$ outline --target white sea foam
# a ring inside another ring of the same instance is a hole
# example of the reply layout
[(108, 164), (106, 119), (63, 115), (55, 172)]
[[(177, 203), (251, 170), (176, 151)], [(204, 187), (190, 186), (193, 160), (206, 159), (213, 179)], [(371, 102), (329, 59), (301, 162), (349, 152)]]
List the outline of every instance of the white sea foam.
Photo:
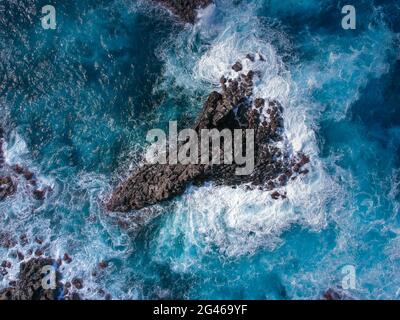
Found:
[(211, 3), (211, 4), (204, 8), (197, 11), (197, 16), (198, 20), (197, 27), (198, 25), (201, 29), (203, 26), (207, 26), (213, 23), (213, 19), (215, 18), (216, 9), (216, 5), (213, 3)]
[[(174, 212), (165, 216), (165, 225), (161, 226), (157, 241), (158, 253), (153, 259), (163, 258), (165, 246), (171, 244), (171, 239), (179, 239), (185, 255), (167, 260), (174, 271), (184, 272), (201, 259), (201, 255), (192, 253), (193, 248), (204, 255), (216, 251), (228, 257), (236, 257), (252, 253), (261, 248), (272, 250), (284, 241), (283, 232), (296, 224), (318, 232), (327, 225), (326, 205), (340, 193), (339, 187), (326, 172), (323, 164), (319, 159), (319, 152), (314, 132), (315, 118), (324, 106), (318, 106), (308, 97), (308, 93), (336, 78), (336, 71), (348, 65), (350, 74), (341, 71), (341, 76), (345, 78), (354, 72), (356, 82), (362, 87), (370, 73), (377, 76), (387, 71), (384, 55), (365, 34), (362, 41), (368, 45), (366, 50), (357, 49), (345, 54), (336, 54), (334, 48), (325, 62), (311, 63), (301, 68), (300, 72), (304, 77), (291, 75), (272, 43), (271, 37), (278, 36), (282, 42), (288, 41), (273, 29), (261, 36), (260, 29), (252, 7), (232, 9), (227, 18), (219, 22), (214, 17), (223, 9), (213, 6), (199, 12), (200, 22), (191, 30), (185, 30), (175, 42), (174, 52), (160, 50), (160, 55), (165, 61), (165, 87), (170, 89), (170, 82), (191, 92), (201, 90), (207, 93), (212, 88), (218, 88), (221, 75), (235, 75), (230, 66), (238, 60), (243, 62), (244, 70), (256, 69), (264, 73), (261, 81), (255, 81), (255, 96), (279, 100), (284, 107), (285, 140), (281, 145), (291, 154), (301, 151), (311, 157), (310, 174), (291, 182), (280, 191), (287, 193), (287, 199), (272, 200), (269, 192), (257, 190), (247, 190), (245, 186), (234, 188), (208, 185), (204, 187), (191, 189), (175, 202)], [(57, 204), (52, 217), (22, 215), (11, 224), (7, 226), (7, 230), (16, 230), (28, 224), (28, 237), (43, 236), (46, 244), (50, 244), (50, 256), (57, 257), (68, 251), (73, 257), (72, 263), (67, 265), (63, 273), (66, 280), (76, 276), (84, 278), (84, 297), (89, 298), (100, 298), (94, 290), (102, 280), (91, 275), (98, 262), (109, 257), (123, 260), (128, 258), (131, 251), (129, 238), (106, 221), (99, 204), (102, 193), (109, 193), (110, 187), (106, 177), (94, 174), (80, 175), (69, 181), (69, 185), (56, 190)], [(15, 134), (5, 149), (6, 161), (11, 164), (18, 163), (32, 165), (26, 144), (21, 137)], [(108, 272), (116, 274), (110, 278), (117, 281), (109, 286), (118, 298), (136, 298), (138, 294), (135, 289), (123, 288), (125, 281), (129, 282), (130, 270), (121, 270), (112, 264)], [(304, 272), (295, 280), (301, 283), (318, 282), (316, 274), (325, 282), (317, 288), (328, 288), (328, 282), (336, 267), (328, 257), (320, 266), (321, 272)], [(27, 212), (33, 203), (20, 187), (14, 201), (5, 201), (0, 208), (19, 213)], [(350, 103), (357, 98), (357, 91), (346, 92), (343, 99), (339, 88), (332, 114), (337, 120), (344, 116)], [(342, 212), (337, 216), (330, 210), (330, 218), (337, 218), (339, 228), (347, 228), (345, 223), (352, 213), (353, 208), (348, 208), (345, 217)], [(340, 251), (350, 243), (351, 234), (342, 232), (338, 236), (335, 250)], [(396, 237), (386, 249), (393, 259), (399, 259), (398, 249), (400, 237)], [(258, 60), (253, 64), (244, 57), (251, 52), (262, 54), (266, 62)], [(368, 51), (370, 60), (360, 69), (356, 57)], [(15, 262), (9, 276), (0, 283), (1, 288), (19, 272)], [(84, 221), (83, 205), (88, 207), (96, 222)], [(351, 175), (338, 172), (349, 186), (353, 183)], [(206, 40), (200, 48), (196, 48), (195, 38), (199, 36)], [(390, 196), (394, 198), (398, 192), (398, 182), (394, 182)], [(50, 177), (41, 177), (46, 184), (54, 180)], [(323, 73), (319, 70), (321, 64), (326, 66)], [(335, 209), (340, 210), (340, 203), (335, 202)], [(369, 64), (374, 64), (378, 67), (369, 70)], [(25, 219), (30, 216), (32, 220), (27, 224)], [(348, 226), (347, 232), (358, 225)], [(25, 250), (18, 244), (15, 249)], [(323, 40), (317, 39), (316, 46)], [(379, 278), (378, 274), (369, 278)]]

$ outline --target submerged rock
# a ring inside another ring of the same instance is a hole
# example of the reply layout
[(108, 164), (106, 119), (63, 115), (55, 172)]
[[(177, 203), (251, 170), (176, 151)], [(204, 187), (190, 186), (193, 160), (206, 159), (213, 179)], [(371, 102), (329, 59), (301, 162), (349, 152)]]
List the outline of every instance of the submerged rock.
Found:
[(72, 279), (71, 283), (75, 288), (79, 290), (83, 288), (83, 280), (79, 278), (76, 278), (76, 277)]
[(335, 288), (329, 288), (323, 295), (323, 300), (354, 300), (354, 298), (349, 296), (344, 290), (338, 288), (334, 289)]
[(252, 62), (256, 61), (255, 60), (255, 55), (251, 53), (250, 53), (246, 55), (246, 58), (250, 60)]
[(214, 0), (177, 0), (152, 0), (162, 5), (172, 11), (176, 15), (180, 17), (183, 21), (191, 24), (195, 23), (197, 15), (197, 10), (206, 7), (211, 4)]
[[(276, 101), (266, 101), (260, 98), (253, 97), (253, 78), (259, 75), (251, 70), (246, 74), (239, 74), (237, 78), (229, 79), (222, 77), (220, 81), (222, 89), (220, 93), (215, 91), (210, 94), (196, 123), (193, 128), (199, 135), (201, 129), (227, 129), (231, 132), (235, 129), (253, 129), (255, 138), (254, 145), (254, 169), (252, 173), (247, 175), (237, 175), (235, 170), (242, 166), (235, 163), (218, 165), (202, 164), (200, 160), (195, 164), (146, 164), (136, 170), (131, 177), (116, 188), (106, 206), (109, 211), (118, 211), (122, 212), (134, 209), (140, 209), (183, 193), (190, 183), (200, 185), (211, 179), (214, 183), (233, 186), (246, 183), (269, 190), (273, 189), (276, 184), (272, 181), (277, 180), (276, 185), (281, 186), (285, 185), (293, 173), (292, 166), (296, 165), (300, 168), (310, 160), (304, 156), (297, 161), (291, 162), (283, 156), (282, 151), (274, 145), (281, 140), (283, 129), (282, 106)], [(221, 163), (223, 163), (223, 142), (220, 146)], [(242, 141), (243, 150), (247, 149), (245, 137)], [(277, 195), (273, 195), (273, 199), (278, 199)]]
[(232, 69), (237, 72), (241, 71), (243, 68), (242, 64), (238, 61), (232, 66)]
[(23, 188), (20, 189), (28, 188), (32, 191), (32, 195), (34, 199), (39, 200), (45, 200), (47, 193), (52, 191), (51, 187), (47, 186), (39, 188), (35, 173), (29, 169), (19, 164), (9, 165), (11, 164), (6, 163), (3, 149), (4, 137), (4, 131), (0, 126), (0, 201), (1, 201), (8, 197), (13, 195), (17, 190), (17, 185), (19, 185)]
[(42, 285), (43, 276), (42, 271), (45, 266), (55, 266), (55, 260), (48, 258), (35, 258), (25, 262), (21, 263), (19, 275), (17, 281), (13, 283), (15, 285), (0, 291), (0, 300), (57, 300), (63, 288), (61, 283), (59, 282), (60, 274), (56, 271), (56, 282), (55, 289), (44, 289)]
[(280, 193), (276, 191), (272, 193), (271, 196), (274, 200), (275, 200), (279, 199), (281, 195), (280, 194)]
[(0, 176), (0, 201), (4, 200), (5, 198), (10, 196), (14, 194), (15, 193), (17, 188), (16, 183), (15, 184), (11, 177), (7, 176)]
[(43, 200), (45, 198), (46, 192), (47, 191), (43, 190), (35, 189), (37, 190), (33, 190), (33, 197), (37, 200)]

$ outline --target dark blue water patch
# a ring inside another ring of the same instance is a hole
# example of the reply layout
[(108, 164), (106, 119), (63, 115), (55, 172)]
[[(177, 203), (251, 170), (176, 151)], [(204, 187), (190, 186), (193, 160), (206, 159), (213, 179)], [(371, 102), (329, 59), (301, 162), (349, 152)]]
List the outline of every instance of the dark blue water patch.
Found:
[(374, 0), (374, 2), (373, 2), (376, 7), (381, 9), (384, 14), (383, 18), (385, 22), (393, 31), (394, 32), (399, 33), (400, 31), (400, 5), (398, 1), (392, 0)]
[(389, 73), (383, 75), (377, 79), (371, 79), (365, 89), (360, 92), (360, 97), (353, 105), (350, 111), (350, 117), (353, 122), (361, 123), (366, 128), (366, 137), (379, 142), (395, 159), (397, 168), (400, 166), (399, 160), (400, 141), (398, 133), (398, 129), (400, 126), (400, 61), (396, 61), (391, 67)]
[[(7, 59), (2, 68), (8, 79), (15, 79), (4, 89), (7, 104), (11, 106), (11, 118), (18, 130), (26, 140), (31, 151), (40, 163), (44, 164), (45, 173), (66, 164), (87, 170), (110, 171), (116, 166), (115, 160), (121, 151), (132, 146), (133, 141), (128, 141), (129, 133), (136, 129), (131, 124), (145, 119), (159, 105), (161, 97), (152, 91), (162, 71), (162, 63), (155, 54), (156, 50), (169, 36), (176, 26), (163, 17), (151, 16), (145, 13), (131, 13), (125, 1), (105, 1), (100, 3), (92, 2), (78, 2), (66, 4), (56, 3), (58, 25), (56, 30), (47, 31), (42, 29), (37, 12), (26, 21), (20, 19), (21, 7), (14, 17), (14, 8), (10, 8), (11, 16), (5, 22), (10, 25), (22, 23), (16, 34), (5, 35), (8, 48)], [(40, 3), (30, 3), (31, 7), (21, 9), (27, 11), (40, 8)]]
[(381, 127), (383, 130), (400, 125), (400, 61), (396, 61), (391, 67), (389, 72), (376, 79), (370, 79), (367, 86), (360, 92), (360, 97), (353, 105), (350, 111), (350, 118), (354, 121), (358, 120), (367, 126), (373, 125)]

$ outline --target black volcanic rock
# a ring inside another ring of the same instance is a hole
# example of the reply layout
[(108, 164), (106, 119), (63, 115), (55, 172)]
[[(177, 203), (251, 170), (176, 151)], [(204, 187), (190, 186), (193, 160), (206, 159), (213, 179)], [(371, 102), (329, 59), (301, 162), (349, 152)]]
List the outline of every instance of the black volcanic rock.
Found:
[[(220, 81), (222, 89), (221, 93), (215, 91), (210, 94), (196, 123), (193, 128), (198, 134), (201, 129), (216, 129), (220, 131), (224, 129), (254, 129), (255, 137), (254, 145), (255, 163), (254, 171), (248, 175), (236, 175), (237, 163), (215, 165), (197, 164), (184, 165), (180, 164), (145, 164), (134, 172), (132, 176), (116, 188), (106, 206), (109, 211), (119, 211), (124, 212), (134, 209), (140, 209), (183, 193), (188, 185), (192, 183), (198, 185), (210, 180), (217, 184), (230, 185), (237, 185), (246, 183), (269, 190), (285, 185), (292, 175), (296, 175), (309, 160), (305, 155), (299, 155), (294, 159), (290, 160), (284, 157), (281, 150), (273, 145), (282, 139), (283, 126), (282, 107), (277, 101), (266, 101), (262, 99), (253, 97), (253, 77), (257, 76), (251, 71), (246, 74), (240, 74), (236, 79), (227, 79), (223, 76)], [(247, 142), (243, 138), (243, 150)], [(221, 152), (221, 164), (222, 162), (223, 152)], [(277, 200), (279, 197), (272, 196)], [(292, 169), (297, 169), (297, 173)]]
[(0, 126), (0, 168), (3, 167), (5, 161), (4, 156), (3, 150), (4, 136), (4, 132), (2, 128)]
[(197, 13), (196, 10), (202, 8), (204, 8), (209, 5), (214, 1), (212, 0), (152, 0), (162, 5), (172, 11), (176, 15), (180, 17), (182, 21), (193, 24), (196, 20)]
[(323, 293), (322, 300), (354, 300), (354, 298), (348, 295), (349, 294), (345, 292), (347, 291), (337, 288), (329, 288), (324, 294)]
[(57, 271), (56, 275), (56, 289), (44, 289), (42, 286), (42, 281), (43, 277), (42, 272), (43, 267), (50, 265), (55, 265), (55, 261), (53, 259), (45, 258), (35, 258), (20, 264), (19, 280), (14, 283), (14, 286), (4, 289), (0, 291), (0, 300), (57, 300), (59, 295), (62, 291), (62, 286), (59, 282), (60, 275)]
[(232, 67), (233, 70), (237, 72), (241, 71), (243, 68), (242, 64), (238, 61), (238, 62), (235, 63)]
[[(81, 300), (81, 295), (71, 289), (71, 282), (66, 282), (65, 285), (60, 281), (62, 277), (61, 273), (59, 272), (62, 261), (61, 259), (56, 260), (51, 258), (37, 257), (38, 258), (33, 258), (26, 262), (22, 262), (20, 265), (20, 270), (16, 281), (11, 281), (8, 288), (0, 290), (0, 301), (3, 300)], [(45, 269), (42, 269), (46, 266), (51, 266), (55, 268), (55, 284), (54, 288), (44, 288), (43, 282)], [(75, 278), (71, 281), (77, 289), (83, 288), (83, 279)]]
[(79, 278), (77, 278), (76, 277), (72, 279), (71, 283), (75, 288), (80, 290), (81, 289), (83, 288), (83, 280)]
[(33, 198), (37, 200), (44, 200), (47, 194), (53, 190), (48, 186), (38, 188), (38, 184), (34, 172), (27, 168), (19, 164), (9, 165), (11, 164), (6, 163), (3, 149), (4, 139), (4, 131), (0, 126), (0, 201), (4, 200), (8, 197), (13, 195), (17, 190), (17, 185), (25, 186), (31, 189)]

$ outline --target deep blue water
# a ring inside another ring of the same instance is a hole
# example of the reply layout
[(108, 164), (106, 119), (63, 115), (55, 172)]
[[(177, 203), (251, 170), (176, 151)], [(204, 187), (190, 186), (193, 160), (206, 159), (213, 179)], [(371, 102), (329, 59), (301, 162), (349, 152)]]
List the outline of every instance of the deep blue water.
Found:
[[(0, 2), (0, 123), (6, 130), (6, 157), (10, 164), (23, 164), (35, 172), (41, 185), (50, 185), (53, 190), (43, 202), (34, 200), (21, 182), (17, 194), (0, 203), (0, 231), (18, 235), (26, 233), (30, 239), (42, 236), (45, 253), (56, 258), (68, 252), (74, 259), (63, 272), (66, 280), (76, 275), (85, 279), (84, 297), (102, 299), (97, 289), (104, 288), (116, 299), (170, 298), (297, 299), (318, 299), (327, 289), (341, 287), (343, 265), (354, 265), (356, 272), (356, 288), (346, 293), (354, 298), (397, 299), (400, 293), (400, 151), (400, 7), (397, 1), (360, 0), (354, 3), (357, 11), (357, 30), (341, 29), (341, 9), (349, 1), (277, 0), (218, 1), (195, 27), (180, 25), (167, 13), (143, 1), (113, 0), (51, 1), (57, 11), (56, 31), (42, 30), (39, 11), (46, 1), (5, 1)], [(288, 200), (274, 202), (268, 193), (209, 186), (190, 189), (182, 196), (167, 203), (137, 212), (110, 215), (103, 210), (102, 202), (116, 185), (139, 160), (144, 151), (146, 130), (166, 126), (169, 120), (178, 120), (182, 127), (193, 124), (210, 90), (217, 88), (218, 80), (230, 65), (249, 51), (261, 52), (267, 58), (270, 77), (267, 82), (258, 84), (259, 94), (281, 100), (285, 108), (285, 124), (288, 143), (294, 151), (303, 151), (311, 156), (310, 176), (287, 186)], [(0, 260), (13, 260), (13, 269), (0, 280), (1, 288), (17, 274), (18, 265), (13, 257), (13, 249), (0, 248)], [(109, 267), (95, 276), (91, 273), (102, 260), (110, 261)], [(24, 253), (39, 246), (32, 240), (27, 246), (16, 245)]]

